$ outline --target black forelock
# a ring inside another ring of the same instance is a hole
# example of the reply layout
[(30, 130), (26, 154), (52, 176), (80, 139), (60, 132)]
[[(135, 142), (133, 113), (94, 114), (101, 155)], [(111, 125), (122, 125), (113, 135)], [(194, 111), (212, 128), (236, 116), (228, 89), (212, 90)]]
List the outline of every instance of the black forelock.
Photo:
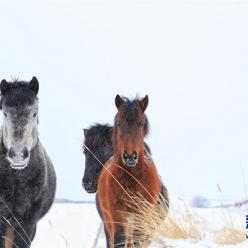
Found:
[(100, 124), (98, 123), (91, 126), (87, 129), (87, 133), (86, 133), (84, 142), (85, 146), (89, 148), (90, 149), (96, 149), (105, 145), (109, 145), (112, 146), (112, 128), (110, 125), (106, 124)]
[(38, 99), (36, 95), (29, 87), (29, 82), (14, 80), (16, 81), (11, 82), (11, 87), (5, 94), (1, 96), (1, 106), (3, 102), (6, 106), (12, 107), (16, 107), (26, 105), (31, 105)]
[(137, 118), (141, 110), (139, 103), (138, 97), (133, 100), (127, 99), (129, 98), (123, 97), (124, 101), (120, 107), (120, 110), (124, 118), (128, 121), (133, 121), (137, 120)]
[[(122, 116), (129, 122), (131, 123), (137, 121), (137, 120), (139, 117), (140, 112), (142, 111), (140, 105), (140, 99), (136, 97), (135, 99), (131, 100), (125, 97), (123, 97), (124, 102), (122, 104), (119, 111), (120, 111)], [(147, 117), (145, 114), (145, 135), (147, 135), (149, 131), (149, 122)]]

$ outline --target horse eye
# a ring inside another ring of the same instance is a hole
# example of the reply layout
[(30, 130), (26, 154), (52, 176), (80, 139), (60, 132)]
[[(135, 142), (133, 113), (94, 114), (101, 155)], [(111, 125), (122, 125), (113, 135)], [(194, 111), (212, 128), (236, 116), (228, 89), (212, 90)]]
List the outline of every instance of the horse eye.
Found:
[(138, 124), (139, 127), (144, 127), (144, 123), (141, 122), (139, 123)]
[(5, 112), (4, 111), (4, 116), (7, 117), (7, 113)]
[(34, 119), (37, 115), (37, 113), (34, 113), (33, 115)]

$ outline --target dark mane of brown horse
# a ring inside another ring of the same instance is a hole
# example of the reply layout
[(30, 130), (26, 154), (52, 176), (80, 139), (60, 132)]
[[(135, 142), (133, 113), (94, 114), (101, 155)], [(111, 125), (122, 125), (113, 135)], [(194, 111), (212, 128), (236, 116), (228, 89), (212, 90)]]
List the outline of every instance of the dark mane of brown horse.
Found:
[[(140, 110), (140, 102), (138, 98), (136, 98), (133, 100), (127, 99), (129, 98), (124, 97), (123, 99), (124, 101), (121, 105), (119, 109), (119, 111), (127, 121), (131, 124), (135, 124), (136, 120), (139, 118)], [(147, 117), (145, 114), (145, 122), (144, 129), (145, 131), (144, 136), (147, 136), (149, 132), (149, 122)]]

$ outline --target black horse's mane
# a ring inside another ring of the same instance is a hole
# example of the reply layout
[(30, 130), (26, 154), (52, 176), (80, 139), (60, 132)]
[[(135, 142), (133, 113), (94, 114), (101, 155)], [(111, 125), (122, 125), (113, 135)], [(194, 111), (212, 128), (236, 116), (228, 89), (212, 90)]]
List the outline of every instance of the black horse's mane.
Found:
[[(140, 104), (140, 99), (136, 97), (135, 99), (131, 100), (125, 97), (123, 97), (123, 101), (124, 100), (120, 107), (120, 111), (125, 119), (129, 122), (132, 123), (136, 122), (139, 117), (141, 109)], [(145, 123), (144, 127), (145, 131), (145, 137), (149, 132), (149, 122), (147, 117), (145, 114)]]
[(3, 101), (4, 103), (4, 104), (10, 107), (16, 107), (26, 105), (31, 105), (38, 99), (36, 95), (33, 90), (31, 90), (29, 86), (29, 82), (23, 81), (18, 81), (18, 78), (10, 83), (11, 85), (9, 90), (3, 95), (1, 95), (0, 106), (2, 106)]
[(112, 128), (110, 125), (106, 124), (100, 124), (98, 123), (91, 126), (87, 129), (87, 133), (85, 134), (85, 138), (84, 142), (85, 146), (89, 148), (89, 149), (101, 147), (105, 145), (111, 145), (112, 147)]

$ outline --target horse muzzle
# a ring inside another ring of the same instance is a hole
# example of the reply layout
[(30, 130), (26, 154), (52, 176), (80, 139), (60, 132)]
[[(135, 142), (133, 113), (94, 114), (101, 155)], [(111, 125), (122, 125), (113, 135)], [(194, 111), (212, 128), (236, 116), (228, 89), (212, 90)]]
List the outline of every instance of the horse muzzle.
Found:
[(97, 182), (96, 184), (94, 180), (85, 181), (84, 178), (82, 184), (84, 188), (87, 192), (88, 193), (95, 193), (97, 190)]
[(123, 164), (127, 166), (132, 167), (136, 166), (138, 162), (138, 154), (135, 152), (134, 152), (131, 154), (127, 153), (129, 152), (124, 152), (122, 155), (122, 160)]
[(15, 150), (12, 146), (8, 151), (7, 154), (6, 159), (9, 161), (10, 165), (13, 169), (20, 170), (25, 168), (26, 167), (27, 167), (30, 157), (30, 154), (27, 148), (26, 147), (24, 148), (20, 151)]

